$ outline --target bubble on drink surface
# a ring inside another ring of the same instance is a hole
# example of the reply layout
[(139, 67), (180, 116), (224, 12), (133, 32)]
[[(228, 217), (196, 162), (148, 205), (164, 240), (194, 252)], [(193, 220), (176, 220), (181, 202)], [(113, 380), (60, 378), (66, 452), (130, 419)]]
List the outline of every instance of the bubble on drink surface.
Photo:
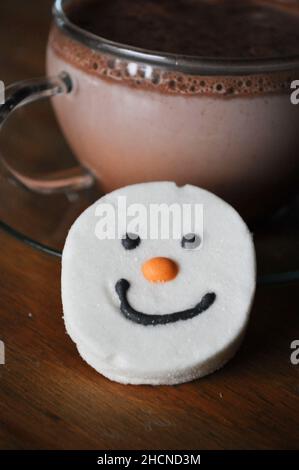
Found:
[(186, 74), (180, 71), (165, 70), (156, 65), (150, 67), (145, 64), (113, 57), (97, 51), (91, 50), (58, 31), (54, 30), (51, 35), (50, 40), (51, 46), (58, 55), (62, 56), (68, 61), (94, 75), (110, 80), (115, 80), (126, 85), (138, 86), (140, 88), (157, 90), (166, 93), (188, 95), (201, 95), (225, 97), (256, 95), (275, 93), (288, 89), (290, 82), (297, 78), (296, 72), (273, 72), (239, 76), (222, 76), (220, 81), (218, 76), (206, 76)]

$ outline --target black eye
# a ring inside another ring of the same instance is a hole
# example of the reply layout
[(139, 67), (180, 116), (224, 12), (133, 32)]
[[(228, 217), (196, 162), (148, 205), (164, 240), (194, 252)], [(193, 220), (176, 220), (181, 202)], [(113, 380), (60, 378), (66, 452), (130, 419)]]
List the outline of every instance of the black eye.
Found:
[(124, 237), (123, 237), (121, 241), (123, 246), (126, 250), (130, 250), (134, 249), (139, 245), (141, 241), (140, 237), (136, 234), (130, 233), (126, 233)]
[(193, 249), (197, 248), (200, 244), (201, 242), (201, 238), (200, 236), (193, 233), (189, 233), (189, 234), (184, 235), (181, 241), (181, 246), (186, 249)]

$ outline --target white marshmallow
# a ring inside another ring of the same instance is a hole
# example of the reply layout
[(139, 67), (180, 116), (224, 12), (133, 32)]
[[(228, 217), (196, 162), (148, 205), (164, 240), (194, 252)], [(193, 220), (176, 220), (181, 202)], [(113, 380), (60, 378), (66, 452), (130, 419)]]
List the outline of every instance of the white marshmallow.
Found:
[[(139, 384), (175, 384), (185, 382), (209, 374), (222, 366), (234, 355), (244, 335), (255, 290), (255, 253), (251, 235), (246, 225), (236, 211), (225, 202), (211, 193), (190, 185), (179, 187), (169, 182), (158, 182), (130, 186), (110, 193), (91, 206), (76, 220), (67, 237), (62, 258), (62, 296), (65, 324), (68, 333), (76, 344), (80, 354), (86, 362), (109, 379), (124, 383)], [(204, 216), (202, 247), (197, 250), (187, 250), (182, 247), (180, 240), (155, 240), (143, 239), (135, 249), (126, 250), (120, 239), (100, 240), (94, 235), (99, 218), (95, 213), (100, 204), (112, 203), (116, 208), (118, 196), (126, 196), (127, 204), (140, 203), (148, 207), (150, 203), (202, 204)], [(164, 324), (149, 325), (139, 324), (125, 317), (120, 308), (120, 300), (115, 288), (116, 282), (124, 278), (131, 284), (126, 296), (132, 308), (148, 315), (162, 315), (194, 308), (208, 292), (216, 295), (213, 303), (204, 311), (191, 318)], [(168, 257), (177, 263), (179, 270), (177, 276), (172, 280), (162, 283), (149, 282), (144, 276), (141, 269), (144, 262), (156, 256)]]

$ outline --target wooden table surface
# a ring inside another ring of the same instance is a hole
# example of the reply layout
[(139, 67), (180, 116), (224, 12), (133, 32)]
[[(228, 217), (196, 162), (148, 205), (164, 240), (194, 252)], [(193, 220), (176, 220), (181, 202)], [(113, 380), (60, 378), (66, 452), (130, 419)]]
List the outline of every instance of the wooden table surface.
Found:
[[(74, 345), (65, 333), (60, 296), (60, 264), (59, 259), (40, 253), (0, 231), (0, 338), (6, 346), (6, 364), (0, 367), (0, 449), (178, 449), (299, 448), (299, 366), (292, 365), (290, 343), (299, 336), (298, 283), (258, 288), (248, 333), (240, 352), (228, 365), (217, 373), (195, 382), (174, 387), (126, 386), (111, 382), (98, 374), (81, 360)], [(50, 0), (34, 1), (0, 0), (0, 78), (6, 82), (44, 74), (44, 52), (50, 17)]]

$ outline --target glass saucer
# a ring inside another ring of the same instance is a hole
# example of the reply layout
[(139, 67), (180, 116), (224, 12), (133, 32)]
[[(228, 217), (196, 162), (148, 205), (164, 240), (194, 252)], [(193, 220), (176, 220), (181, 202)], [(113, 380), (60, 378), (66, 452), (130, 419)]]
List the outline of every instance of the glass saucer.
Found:
[[(72, 224), (81, 212), (101, 196), (100, 188), (95, 185), (87, 190), (62, 194), (42, 195), (29, 191), (14, 180), (1, 163), (0, 166), (0, 227), (13, 236), (41, 251), (60, 257), (66, 236)], [(75, 163), (71, 153), (61, 134), (54, 117), (49, 103), (39, 103), (17, 111), (16, 115), (5, 127), (1, 140), (1, 151), (4, 158), (9, 158), (9, 162), (18, 170), (32, 175), (38, 172), (39, 176), (53, 170), (69, 167)], [(288, 206), (282, 209), (253, 230), (257, 256), (258, 281), (262, 284), (280, 283), (299, 280), (299, 197)]]
[[(12, 235), (37, 248), (57, 256), (60, 256), (68, 230), (79, 214), (101, 196), (99, 188), (95, 185), (91, 189), (81, 191), (49, 195), (36, 193), (28, 190), (17, 182), (8, 172), (1, 162), (0, 167), (0, 226)], [(0, 135), (0, 156), (16, 170), (23, 174), (43, 178), (49, 173), (72, 167), (77, 164), (73, 157), (72, 153), (64, 139), (58, 126), (51, 106), (49, 101), (42, 101), (16, 111), (13, 117), (9, 119)]]
[(82, 191), (63, 194), (49, 195), (41, 195), (29, 191), (20, 185), (11, 177), (6, 172), (2, 165), (0, 168), (0, 227), (13, 236), (37, 249), (60, 257), (66, 236), (71, 226), (76, 219), (84, 210), (101, 196), (100, 192), (97, 187)]

